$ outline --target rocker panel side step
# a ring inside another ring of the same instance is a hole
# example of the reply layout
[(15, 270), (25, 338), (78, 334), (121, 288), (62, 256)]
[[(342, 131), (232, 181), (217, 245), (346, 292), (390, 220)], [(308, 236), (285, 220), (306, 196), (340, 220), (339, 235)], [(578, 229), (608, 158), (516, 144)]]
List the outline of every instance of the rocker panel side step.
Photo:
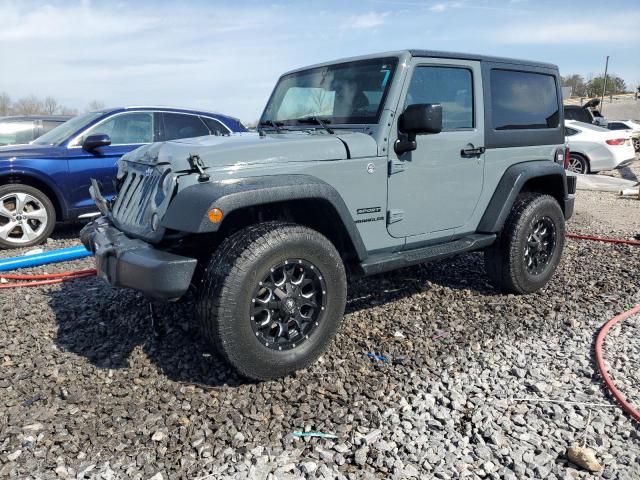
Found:
[(381, 253), (372, 255), (359, 264), (360, 274), (367, 276), (385, 272), (392, 270), (452, 256), (456, 254), (480, 249), (490, 245), (496, 240), (496, 234), (473, 234), (453, 241), (422, 247), (417, 249), (398, 252)]

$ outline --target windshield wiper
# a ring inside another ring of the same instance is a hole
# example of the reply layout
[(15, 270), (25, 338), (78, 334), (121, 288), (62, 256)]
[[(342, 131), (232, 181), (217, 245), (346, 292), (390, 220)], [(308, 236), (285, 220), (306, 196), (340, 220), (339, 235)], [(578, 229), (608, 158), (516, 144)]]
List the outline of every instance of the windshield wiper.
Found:
[(271, 126), (275, 128), (276, 132), (280, 132), (284, 129), (280, 128), (284, 125), (284, 123), (271, 120), (262, 120), (258, 125), (258, 127)]
[(297, 119), (295, 120), (299, 123), (310, 124), (314, 123), (319, 125), (323, 128), (330, 134), (334, 134), (334, 130), (330, 128), (326, 125), (332, 122), (328, 119), (322, 119), (316, 116), (311, 116), (303, 118)]

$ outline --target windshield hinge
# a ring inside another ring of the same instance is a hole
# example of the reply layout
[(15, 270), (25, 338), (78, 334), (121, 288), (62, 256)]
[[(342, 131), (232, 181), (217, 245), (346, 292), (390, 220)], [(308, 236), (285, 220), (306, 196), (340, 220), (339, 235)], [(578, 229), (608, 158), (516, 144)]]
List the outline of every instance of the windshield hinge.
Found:
[(399, 173), (405, 171), (405, 162), (403, 161), (393, 161), (393, 160), (389, 162), (389, 176), (394, 175), (392, 174)]
[(210, 177), (204, 170), (205, 167), (199, 155), (195, 154), (190, 154), (189, 158), (189, 162), (192, 168), (193, 169), (199, 172), (198, 181), (203, 182), (209, 181)]

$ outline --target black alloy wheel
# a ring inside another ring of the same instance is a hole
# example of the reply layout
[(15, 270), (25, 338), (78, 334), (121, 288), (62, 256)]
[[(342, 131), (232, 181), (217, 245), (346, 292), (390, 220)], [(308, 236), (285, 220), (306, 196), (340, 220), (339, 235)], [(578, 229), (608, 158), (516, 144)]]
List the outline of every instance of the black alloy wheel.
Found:
[(255, 289), (251, 302), (251, 325), (256, 336), (263, 345), (274, 350), (287, 350), (299, 346), (310, 337), (319, 325), (320, 312), (325, 310), (326, 292), (325, 280), (317, 267), (309, 262), (301, 259), (289, 259), (272, 267), (268, 275), (259, 282)]

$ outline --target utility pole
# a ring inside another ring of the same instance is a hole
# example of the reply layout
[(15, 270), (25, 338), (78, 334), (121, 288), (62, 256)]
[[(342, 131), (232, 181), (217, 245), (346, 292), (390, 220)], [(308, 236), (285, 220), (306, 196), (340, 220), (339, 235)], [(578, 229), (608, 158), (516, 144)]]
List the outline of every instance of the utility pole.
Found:
[(606, 90), (607, 82), (607, 76), (608, 68), (609, 56), (606, 56), (606, 61), (604, 78), (604, 82), (601, 100), (600, 113), (602, 114), (603, 109), (604, 105), (604, 98)]

